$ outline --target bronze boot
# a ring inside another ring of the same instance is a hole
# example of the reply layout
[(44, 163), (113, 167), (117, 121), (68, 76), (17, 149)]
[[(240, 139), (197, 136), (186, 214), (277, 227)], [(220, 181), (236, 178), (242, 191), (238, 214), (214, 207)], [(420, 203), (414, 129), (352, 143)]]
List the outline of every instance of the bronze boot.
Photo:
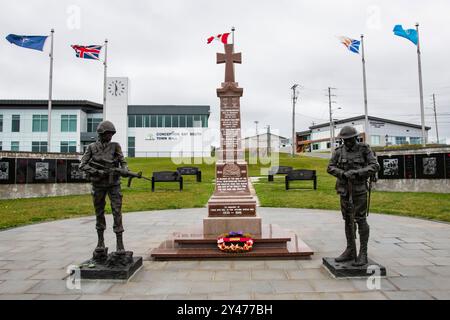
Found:
[(359, 225), (360, 245), (360, 250), (356, 261), (351, 265), (360, 267), (368, 264), (368, 256), (367, 251), (368, 247), (369, 231), (369, 226), (366, 221), (366, 223), (365, 224)]
[(122, 233), (117, 233), (116, 236), (117, 246), (116, 248), (118, 253), (124, 253), (125, 251), (124, 245), (123, 244), (123, 240)]
[(96, 250), (100, 250), (105, 249), (104, 238), (104, 230), (97, 230), (98, 237), (98, 241), (97, 245)]
[(337, 262), (344, 262), (351, 261), (356, 259), (356, 253), (353, 249), (352, 242), (353, 244), (352, 233), (352, 227), (351, 223), (348, 223), (346, 219), (345, 228), (345, 232), (347, 241), (347, 245), (345, 250), (339, 257), (335, 258), (336, 263)]

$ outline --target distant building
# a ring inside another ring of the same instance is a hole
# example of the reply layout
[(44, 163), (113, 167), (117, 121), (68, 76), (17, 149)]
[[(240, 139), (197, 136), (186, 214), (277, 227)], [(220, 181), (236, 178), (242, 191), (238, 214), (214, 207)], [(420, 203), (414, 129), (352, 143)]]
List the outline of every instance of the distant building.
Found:
[[(128, 78), (108, 78), (108, 90), (106, 114), (106, 119), (112, 121), (116, 128), (117, 132), (113, 139), (121, 144), (124, 154), (130, 157), (169, 157), (173, 155), (186, 156), (209, 156), (211, 152), (211, 144), (207, 131), (210, 112), (210, 105), (128, 105)], [(97, 139), (96, 128), (103, 119), (103, 105), (85, 100), (52, 100), (51, 143), (51, 150), (48, 150), (47, 140), (48, 122), (48, 100), (0, 100), (0, 150), (44, 152), (84, 152), (87, 146)]]
[(245, 149), (252, 149), (250, 148), (256, 149), (257, 147), (260, 149), (266, 149), (270, 146), (271, 152), (283, 152), (287, 153), (291, 152), (291, 144), (289, 139), (272, 133), (268, 134), (269, 133), (264, 133), (258, 135), (247, 137), (243, 139), (243, 144)]
[[(408, 123), (387, 119), (369, 116), (370, 132), (369, 130), (370, 139), (367, 143), (373, 146), (400, 145), (403, 144), (421, 144), (422, 129), (421, 125)], [(296, 146), (297, 152), (306, 152), (331, 151), (331, 144), (330, 123), (326, 123), (310, 126), (308, 130), (301, 131), (296, 133)], [(359, 140), (366, 142), (366, 136), (364, 130), (365, 116), (359, 116), (340, 120), (334, 122), (334, 128), (335, 136), (337, 136), (341, 128), (348, 125), (355, 127), (359, 133)], [(431, 127), (425, 127), (427, 136)], [(335, 143), (340, 143), (337, 139)]]

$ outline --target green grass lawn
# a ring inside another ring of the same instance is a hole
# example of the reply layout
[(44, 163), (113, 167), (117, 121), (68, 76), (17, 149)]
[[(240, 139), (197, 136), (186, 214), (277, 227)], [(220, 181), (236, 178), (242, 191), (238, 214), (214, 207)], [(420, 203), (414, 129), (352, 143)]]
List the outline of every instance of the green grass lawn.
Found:
[[(317, 169), (318, 181), (318, 190), (312, 191), (312, 182), (293, 182), (292, 187), (302, 187), (303, 189), (284, 190), (284, 176), (276, 176), (274, 182), (267, 182), (267, 177), (261, 178), (259, 182), (254, 184), (258, 196), (262, 206), (271, 207), (283, 207), (329, 209), (339, 210), (339, 199), (334, 190), (335, 178), (326, 173), (326, 166), (329, 160), (323, 159), (298, 156), (292, 159), (289, 155), (280, 155), (280, 165), (286, 165), (304, 169)], [(215, 173), (213, 164), (193, 164), (202, 170), (202, 183), (197, 183), (194, 176), (184, 176), (184, 190), (180, 192), (177, 183), (157, 183), (155, 193), (150, 192), (151, 185), (149, 181), (135, 179), (131, 188), (127, 189), (125, 178), (122, 184), (124, 199), (123, 211), (128, 212), (167, 209), (204, 207), (214, 189), (213, 181)], [(93, 209), (90, 195), (69, 196), (8, 200), (0, 200), (0, 229), (23, 225), (36, 222), (83, 216), (93, 215)], [(426, 218), (450, 222), (450, 194), (374, 192), (372, 196), (371, 211), (384, 213)], [(151, 177), (152, 171), (174, 170), (179, 166), (184, 166), (189, 164), (175, 164), (168, 158), (128, 158), (130, 170), (137, 171), (143, 171), (144, 176)], [(248, 169), (251, 176), (261, 176), (261, 169), (269, 165), (251, 164)], [(107, 204), (107, 211), (110, 210)]]

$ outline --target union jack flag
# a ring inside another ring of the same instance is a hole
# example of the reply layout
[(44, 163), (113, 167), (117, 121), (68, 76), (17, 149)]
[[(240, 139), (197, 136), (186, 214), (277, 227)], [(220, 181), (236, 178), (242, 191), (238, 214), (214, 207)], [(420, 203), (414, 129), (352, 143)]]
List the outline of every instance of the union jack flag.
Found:
[(81, 58), (88, 59), (92, 59), (99, 60), (99, 57), (100, 51), (102, 47), (101, 45), (91, 45), (87, 46), (75, 45), (71, 45), (71, 47), (75, 50), (76, 54), (76, 57)]

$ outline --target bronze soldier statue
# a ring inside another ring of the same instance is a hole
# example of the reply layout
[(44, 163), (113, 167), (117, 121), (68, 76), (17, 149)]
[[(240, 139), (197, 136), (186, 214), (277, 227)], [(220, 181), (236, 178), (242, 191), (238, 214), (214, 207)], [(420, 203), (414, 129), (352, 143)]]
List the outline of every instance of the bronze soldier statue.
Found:
[[(367, 208), (368, 201), (367, 197), (368, 189), (368, 181), (379, 169), (379, 165), (374, 154), (368, 144), (357, 142), (358, 133), (355, 128), (348, 126), (344, 126), (337, 137), (343, 140), (343, 144), (336, 148), (329, 163), (327, 172), (337, 178), (336, 185), (336, 190), (340, 197), (341, 210), (345, 224), (345, 231), (347, 242), (347, 246), (345, 250), (339, 257), (335, 258), (336, 262), (354, 261), (352, 266), (363, 266), (368, 263), (367, 250), (370, 229), (367, 220)], [(356, 224), (358, 227), (360, 242), (360, 251), (356, 256), (355, 231)]]
[(98, 243), (95, 251), (99, 253), (105, 250), (104, 237), (104, 231), (106, 227), (105, 215), (106, 195), (109, 196), (114, 221), (113, 230), (116, 234), (117, 246), (117, 253), (124, 253), (125, 249), (123, 243), (122, 234), (124, 231), (122, 223), (122, 215), (121, 211), (122, 203), (122, 196), (120, 182), (121, 171), (128, 172), (127, 164), (124, 158), (121, 147), (118, 142), (111, 142), (112, 137), (116, 132), (114, 125), (109, 121), (103, 121), (97, 126), (98, 140), (94, 143), (90, 144), (87, 149), (81, 160), (80, 169), (86, 171), (92, 184), (92, 189), (93, 203), (96, 215), (96, 226), (98, 237)]

